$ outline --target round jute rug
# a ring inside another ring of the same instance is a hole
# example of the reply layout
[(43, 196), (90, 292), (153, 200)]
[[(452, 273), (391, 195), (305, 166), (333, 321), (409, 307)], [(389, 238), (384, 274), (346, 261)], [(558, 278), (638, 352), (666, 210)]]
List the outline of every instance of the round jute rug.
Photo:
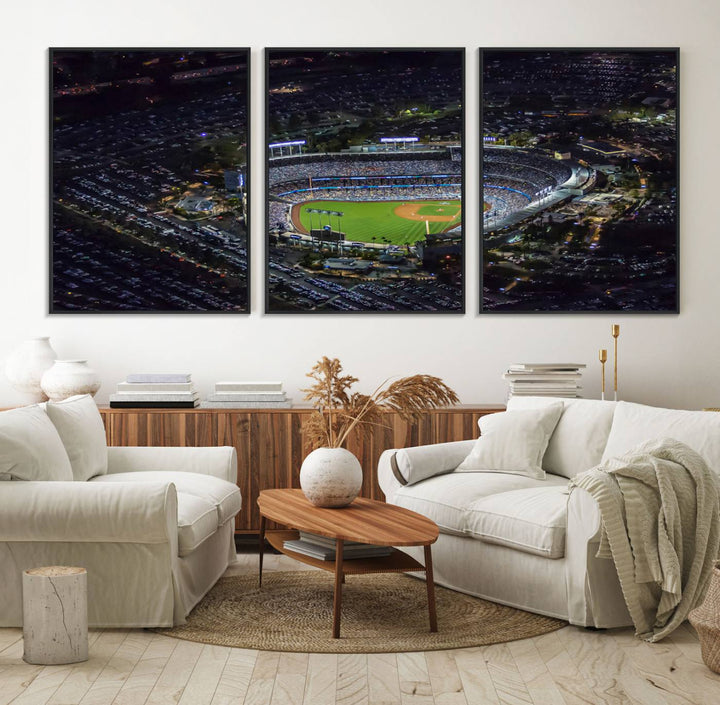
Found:
[(223, 577), (190, 614), (185, 625), (156, 631), (175, 638), (211, 644), (275, 651), (335, 653), (363, 653), (425, 651), (485, 645), (536, 636), (561, 628), (566, 622), (500, 605), (437, 586), (436, 593), (439, 632), (429, 633), (426, 587), (424, 581), (400, 574), (349, 575), (343, 587), (340, 639), (331, 639), (333, 592), (333, 575), (320, 571), (296, 571), (292, 572), (266, 572), (263, 577), (263, 587), (259, 590), (257, 575)]

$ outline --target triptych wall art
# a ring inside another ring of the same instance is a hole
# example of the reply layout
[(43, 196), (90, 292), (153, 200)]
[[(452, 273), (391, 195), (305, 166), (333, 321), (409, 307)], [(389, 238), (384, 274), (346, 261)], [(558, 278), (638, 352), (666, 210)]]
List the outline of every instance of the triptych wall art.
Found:
[(50, 53), (51, 89), (51, 312), (249, 312), (248, 279), (248, 249), (249, 49), (52, 49)]
[[(474, 234), (481, 252), (479, 310), (484, 313), (615, 312), (678, 312), (678, 49), (485, 49), (480, 52), (480, 193), (464, 198), (465, 49), (289, 49), (265, 49), (265, 311), (269, 313), (463, 313), (465, 294), (465, 206), (476, 207), (482, 231)], [(249, 206), (250, 200), (249, 49), (51, 49), (51, 312), (249, 312)]]

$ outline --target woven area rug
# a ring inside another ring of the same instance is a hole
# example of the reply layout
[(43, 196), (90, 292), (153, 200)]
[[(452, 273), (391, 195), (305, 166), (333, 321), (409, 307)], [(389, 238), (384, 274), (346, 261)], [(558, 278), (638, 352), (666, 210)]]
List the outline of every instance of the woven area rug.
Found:
[(564, 627), (566, 622), (500, 605), (437, 586), (436, 595), (439, 632), (430, 634), (425, 582), (402, 574), (349, 575), (343, 587), (340, 639), (331, 639), (333, 592), (333, 575), (322, 571), (296, 571), (292, 572), (266, 572), (263, 576), (263, 587), (259, 590), (257, 574), (223, 577), (191, 613), (186, 624), (170, 629), (155, 629), (159, 633), (176, 638), (211, 644), (274, 651), (336, 653), (363, 653), (425, 651), (485, 645), (537, 636)]

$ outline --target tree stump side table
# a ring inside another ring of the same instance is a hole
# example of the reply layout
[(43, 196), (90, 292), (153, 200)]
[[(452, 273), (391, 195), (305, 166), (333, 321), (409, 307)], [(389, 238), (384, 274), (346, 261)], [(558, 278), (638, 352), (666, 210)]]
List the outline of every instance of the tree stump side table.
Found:
[(32, 664), (51, 665), (81, 662), (88, 659), (87, 578), (86, 569), (77, 567), (50, 566), (24, 570), (23, 575), (23, 615), (24, 661)]
[(713, 569), (705, 599), (701, 605), (689, 613), (689, 621), (697, 631), (701, 646), (701, 654), (704, 662), (713, 672), (720, 673), (720, 561)]

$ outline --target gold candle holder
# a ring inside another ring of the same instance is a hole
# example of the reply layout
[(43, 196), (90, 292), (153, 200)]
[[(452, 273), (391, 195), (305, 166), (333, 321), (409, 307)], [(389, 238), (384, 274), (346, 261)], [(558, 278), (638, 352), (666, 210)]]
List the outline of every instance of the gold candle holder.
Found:
[(605, 401), (605, 364), (607, 360), (607, 349), (599, 349), (599, 360), (601, 364), (601, 400)]
[(617, 401), (618, 399), (618, 373), (617, 375), (618, 365), (617, 357), (618, 353), (618, 339), (620, 332), (620, 326), (616, 324), (612, 324), (611, 329), (611, 333), (614, 340), (614, 400)]

